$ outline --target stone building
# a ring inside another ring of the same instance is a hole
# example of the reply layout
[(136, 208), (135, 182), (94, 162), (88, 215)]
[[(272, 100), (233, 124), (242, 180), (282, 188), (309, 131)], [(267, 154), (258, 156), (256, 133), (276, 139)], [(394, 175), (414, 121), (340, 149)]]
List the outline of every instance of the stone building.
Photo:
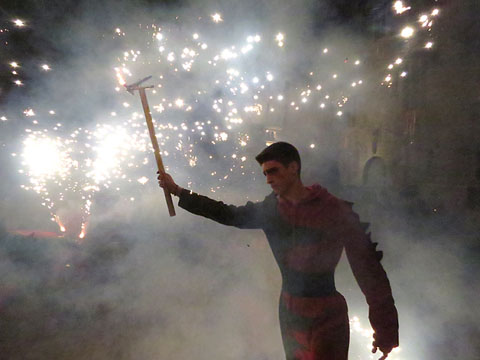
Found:
[[(386, 32), (373, 34), (374, 39), (368, 63), (373, 74), (382, 70), (399, 55), (403, 60), (402, 71), (391, 71), (391, 84), (370, 87), (367, 101), (359, 102), (352, 111), (352, 122), (343, 130), (339, 161), (340, 174), (342, 185), (348, 187), (359, 187), (368, 190), (390, 189), (407, 197), (420, 199), (426, 208), (435, 211), (454, 212), (463, 209), (475, 210), (480, 207), (480, 80), (480, 27), (473, 14), (479, 14), (480, 2), (472, 0), (466, 0), (443, 5), (439, 8), (441, 12), (431, 31), (408, 40), (409, 44), (399, 44), (398, 34)], [(394, 29), (394, 18), (386, 14), (390, 9), (381, 8), (385, 16), (374, 15), (382, 23), (382, 29)], [(419, 12), (413, 12), (407, 20), (413, 23), (418, 20)], [(429, 41), (434, 44), (429, 50), (422, 45)], [(399, 75), (405, 71), (408, 76)]]

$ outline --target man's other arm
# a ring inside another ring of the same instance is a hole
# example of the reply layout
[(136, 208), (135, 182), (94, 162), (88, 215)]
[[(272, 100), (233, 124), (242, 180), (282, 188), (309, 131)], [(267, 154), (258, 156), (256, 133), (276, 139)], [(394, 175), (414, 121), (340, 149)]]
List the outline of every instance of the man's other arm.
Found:
[(398, 316), (394, 301), (390, 284), (386, 273), (380, 261), (382, 257), (382, 253), (376, 250), (376, 244), (371, 242), (370, 235), (365, 233), (365, 227), (360, 221), (358, 216), (351, 208), (351, 204), (344, 202), (340, 202), (338, 215), (339, 221), (338, 233), (345, 245), (346, 254), (354, 275), (364, 295), (369, 306), (369, 319), (374, 331), (374, 347), (378, 347), (384, 354), (388, 354), (393, 348), (399, 346), (398, 331)]

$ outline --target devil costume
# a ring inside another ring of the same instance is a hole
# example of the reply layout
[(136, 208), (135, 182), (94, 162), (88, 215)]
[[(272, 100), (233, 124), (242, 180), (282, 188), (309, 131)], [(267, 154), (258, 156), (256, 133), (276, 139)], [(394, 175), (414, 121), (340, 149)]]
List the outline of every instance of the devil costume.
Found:
[(346, 360), (348, 356), (349, 336), (349, 323), (345, 298), (335, 289), (334, 272), (344, 248), (353, 273), (369, 305), (369, 318), (379, 347), (398, 347), (398, 318), (388, 278), (380, 262), (381, 254), (365, 232), (366, 228), (352, 209), (352, 204), (337, 198), (319, 185), (308, 186), (309, 196), (298, 203), (292, 203), (272, 193), (259, 203), (248, 202), (245, 206), (228, 205), (183, 189), (180, 195), (179, 206), (192, 213), (206, 217), (222, 224), (245, 229), (263, 229), (282, 275), (282, 288), (279, 307), (280, 327), (287, 360)]

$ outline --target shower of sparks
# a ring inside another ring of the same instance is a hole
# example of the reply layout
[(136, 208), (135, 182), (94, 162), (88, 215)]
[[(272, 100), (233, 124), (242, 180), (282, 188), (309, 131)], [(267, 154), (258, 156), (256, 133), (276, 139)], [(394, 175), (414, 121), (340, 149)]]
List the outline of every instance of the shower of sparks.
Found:
[[(150, 140), (138, 102), (125, 92), (123, 86), (149, 74), (153, 75), (150, 84), (155, 86), (148, 95), (158, 139), (166, 164), (173, 175), (185, 166), (207, 168), (216, 182), (210, 190), (217, 193), (235, 176), (249, 176), (253, 173), (249, 166), (249, 144), (261, 135), (247, 133), (250, 123), (264, 122), (266, 130), (261, 141), (270, 145), (282, 131), (271, 123), (279, 112), (288, 112), (293, 118), (314, 110), (324, 118), (339, 122), (351, 112), (349, 98), (361, 95), (365, 79), (361, 65), (365, 60), (354, 53), (341, 54), (334, 44), (316, 49), (319, 61), (301, 76), (292, 79), (290, 68), (276, 67), (262, 56), (269, 54), (277, 58), (292, 58), (284, 44), (289, 35), (284, 33), (253, 33), (241, 39), (228, 39), (227, 43), (217, 40), (222, 36), (203, 29), (205, 23), (201, 21), (192, 26), (170, 28), (168, 24), (146, 26), (133, 30), (113, 29), (114, 39), (122, 49), (114, 61), (112, 76), (120, 86), (113, 86), (119, 99), (114, 108), (109, 109), (103, 121), (90, 127), (67, 131), (60, 121), (46, 130), (42, 122), (44, 114), (38, 109), (26, 108), (24, 115), (31, 118), (33, 129), (26, 129), (21, 171), (27, 178), (23, 188), (38, 193), (62, 231), (65, 227), (56, 214), (70, 196), (79, 198), (83, 219), (80, 235), (84, 237), (95, 193), (110, 190), (124, 195), (133, 202), (129, 186), (139, 183), (146, 186), (149, 180), (144, 174), (152, 173), (154, 164)], [(408, 63), (408, 52), (401, 51), (384, 66), (385, 72), (377, 74), (389, 87), (393, 80), (405, 77), (407, 73), (401, 69)], [(399, 31), (405, 39), (432, 27), (432, 19), (439, 13), (437, 8), (430, 12), (418, 15), (419, 22)], [(402, 2), (397, 1), (392, 8), (399, 16), (411, 8)], [(192, 175), (184, 183), (193, 188), (201, 186)], [(223, 22), (222, 16), (218, 13), (210, 16), (214, 23)], [(10, 61), (10, 67), (19, 68), (21, 61)], [(305, 143), (315, 150), (314, 138)], [(44, 64), (39, 67), (45, 71), (51, 70), (50, 65)], [(132, 49), (129, 35), (136, 40)], [(16, 77), (15, 83), (20, 86), (24, 83)], [(56, 113), (50, 109), (49, 120)], [(283, 86), (285, 82), (292, 84), (288, 89)]]
[[(399, 33), (400, 38), (409, 39), (418, 33), (419, 35), (423, 31), (427, 37), (431, 36), (430, 30), (432, 29), (434, 18), (439, 15), (440, 11), (438, 8), (433, 8), (430, 13), (424, 13), (412, 16), (418, 16), (418, 24), (413, 24), (403, 27)], [(387, 71), (381, 84), (389, 87), (392, 85), (394, 77), (392, 71), (398, 70), (399, 78), (405, 78), (408, 73), (394, 67), (403, 63), (405, 59), (399, 58), (386, 66)], [(397, 15), (401, 15), (408, 10), (412, 10), (413, 11), (411, 7), (406, 5), (404, 1), (395, 1), (392, 6), (394, 11)], [(426, 49), (431, 49), (434, 44), (432, 41), (426, 41), (422, 47)]]

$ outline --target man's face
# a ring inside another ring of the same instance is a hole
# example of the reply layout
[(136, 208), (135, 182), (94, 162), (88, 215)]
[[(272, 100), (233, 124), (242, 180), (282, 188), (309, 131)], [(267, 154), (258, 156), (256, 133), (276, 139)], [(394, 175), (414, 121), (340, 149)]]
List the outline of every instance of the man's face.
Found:
[(295, 162), (290, 163), (287, 167), (281, 163), (275, 160), (270, 160), (272, 161), (267, 161), (262, 164), (263, 173), (266, 177), (267, 184), (271, 186), (273, 191), (278, 195), (285, 194), (288, 190), (295, 182), (298, 178), (297, 172), (298, 170), (298, 164)]

